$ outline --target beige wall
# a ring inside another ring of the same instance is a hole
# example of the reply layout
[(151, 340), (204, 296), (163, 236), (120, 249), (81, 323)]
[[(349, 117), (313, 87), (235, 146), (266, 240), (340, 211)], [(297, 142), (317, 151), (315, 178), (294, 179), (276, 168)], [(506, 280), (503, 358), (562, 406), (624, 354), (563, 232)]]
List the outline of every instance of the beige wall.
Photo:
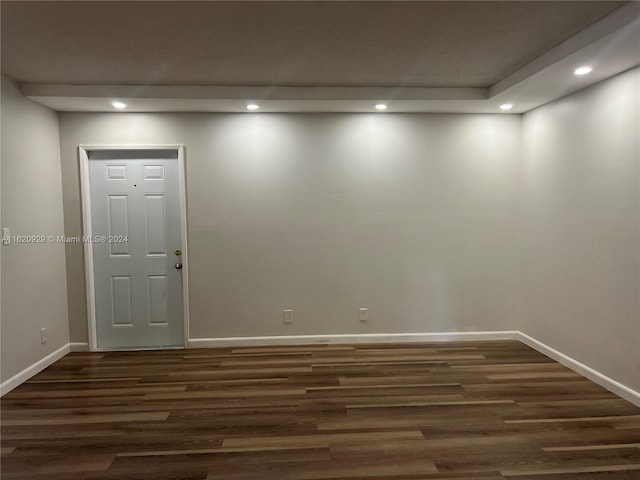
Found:
[(522, 248), (520, 319), (519, 329), (567, 355), (636, 390), (640, 390), (640, 182), (640, 69), (637, 68), (593, 87), (540, 108), (524, 115), (524, 148), (522, 186)]
[[(81, 218), (77, 152), (77, 144), (185, 144), (187, 153), (188, 207), (191, 296), (191, 338), (274, 335), (504, 330), (512, 327), (516, 301), (517, 180), (519, 160), (521, 117), (516, 115), (290, 114), (189, 114), (64, 113), (60, 115), (66, 234), (81, 234)], [(70, 244), (67, 248), (71, 339), (79, 343), (87, 340), (82, 246)], [(282, 309), (293, 308), (295, 319), (293, 326), (283, 326)], [(369, 325), (358, 323), (358, 307), (369, 307)]]
[[(1, 95), (1, 179), (1, 226), (10, 228), (12, 235), (60, 235), (64, 233), (58, 122), (56, 113), (22, 97), (15, 83), (3, 76)], [(2, 382), (68, 343), (67, 295), (64, 245), (52, 243), (32, 245), (14, 244), (2, 246), (1, 269), (1, 310)], [(47, 327), (48, 341), (44, 346), (40, 341), (40, 330)]]

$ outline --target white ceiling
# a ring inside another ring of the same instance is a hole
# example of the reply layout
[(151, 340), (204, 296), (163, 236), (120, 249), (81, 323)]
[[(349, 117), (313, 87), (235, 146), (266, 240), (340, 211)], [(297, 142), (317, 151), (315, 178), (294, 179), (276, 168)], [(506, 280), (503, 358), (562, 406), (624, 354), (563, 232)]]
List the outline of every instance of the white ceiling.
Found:
[[(59, 111), (112, 111), (111, 99), (124, 99), (130, 111), (244, 111), (247, 101), (259, 101), (262, 111), (370, 111), (374, 102), (385, 101), (391, 111), (495, 112), (504, 101), (516, 104), (512, 112), (522, 112), (640, 64), (640, 3), (630, 2), (184, 2), (19, 2), (1, 1), (2, 73), (23, 83), (24, 95)], [(593, 74), (580, 78), (571, 74), (574, 68), (583, 63), (594, 64)]]

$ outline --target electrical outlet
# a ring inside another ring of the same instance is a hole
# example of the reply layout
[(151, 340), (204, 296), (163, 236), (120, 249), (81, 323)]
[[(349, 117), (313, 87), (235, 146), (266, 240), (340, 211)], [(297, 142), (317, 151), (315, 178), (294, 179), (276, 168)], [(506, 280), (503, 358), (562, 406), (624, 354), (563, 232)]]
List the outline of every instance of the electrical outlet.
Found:
[(359, 321), (362, 323), (367, 323), (368, 321), (368, 308), (359, 308)]
[(47, 330), (46, 328), (42, 328), (40, 331), (41, 335), (41, 344), (46, 344), (47, 342)]
[(287, 309), (283, 311), (284, 315), (284, 324), (287, 325), (291, 325), (293, 322), (293, 310), (291, 309)]

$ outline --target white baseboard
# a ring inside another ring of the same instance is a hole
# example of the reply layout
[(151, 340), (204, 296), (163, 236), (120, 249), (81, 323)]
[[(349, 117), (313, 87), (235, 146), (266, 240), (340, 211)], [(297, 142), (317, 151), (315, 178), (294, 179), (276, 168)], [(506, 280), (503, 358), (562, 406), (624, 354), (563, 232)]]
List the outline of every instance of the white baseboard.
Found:
[(70, 344), (66, 344), (58, 349), (12, 377), (0, 384), (0, 396), (3, 396), (52, 364), (70, 352)]
[(526, 344), (570, 369), (578, 373), (615, 394), (640, 407), (640, 392), (634, 390), (627, 386), (616, 381), (547, 345), (521, 332), (517, 332), (516, 338)]
[(328, 344), (354, 343), (417, 342), (463, 341), (478, 340), (498, 340), (515, 339), (518, 332), (514, 331), (487, 331), (485, 332), (455, 332), (433, 333), (405, 333), (371, 334), (321, 335), (279, 336), (245, 337), (207, 338), (199, 338), (189, 339), (188, 348), (204, 348), (227, 347), (254, 346), (297, 345)]
[(89, 350), (89, 346), (87, 342), (73, 342), (69, 344), (70, 346), (70, 351), (73, 352), (88, 352)]

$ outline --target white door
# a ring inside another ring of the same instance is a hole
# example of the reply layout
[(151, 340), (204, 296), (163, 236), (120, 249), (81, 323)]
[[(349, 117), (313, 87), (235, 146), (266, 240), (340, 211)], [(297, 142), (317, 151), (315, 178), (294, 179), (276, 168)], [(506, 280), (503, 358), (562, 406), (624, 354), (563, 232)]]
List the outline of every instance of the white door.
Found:
[(183, 345), (183, 320), (180, 188), (177, 151), (96, 150), (88, 152), (93, 260), (97, 348), (104, 349), (149, 348)]

